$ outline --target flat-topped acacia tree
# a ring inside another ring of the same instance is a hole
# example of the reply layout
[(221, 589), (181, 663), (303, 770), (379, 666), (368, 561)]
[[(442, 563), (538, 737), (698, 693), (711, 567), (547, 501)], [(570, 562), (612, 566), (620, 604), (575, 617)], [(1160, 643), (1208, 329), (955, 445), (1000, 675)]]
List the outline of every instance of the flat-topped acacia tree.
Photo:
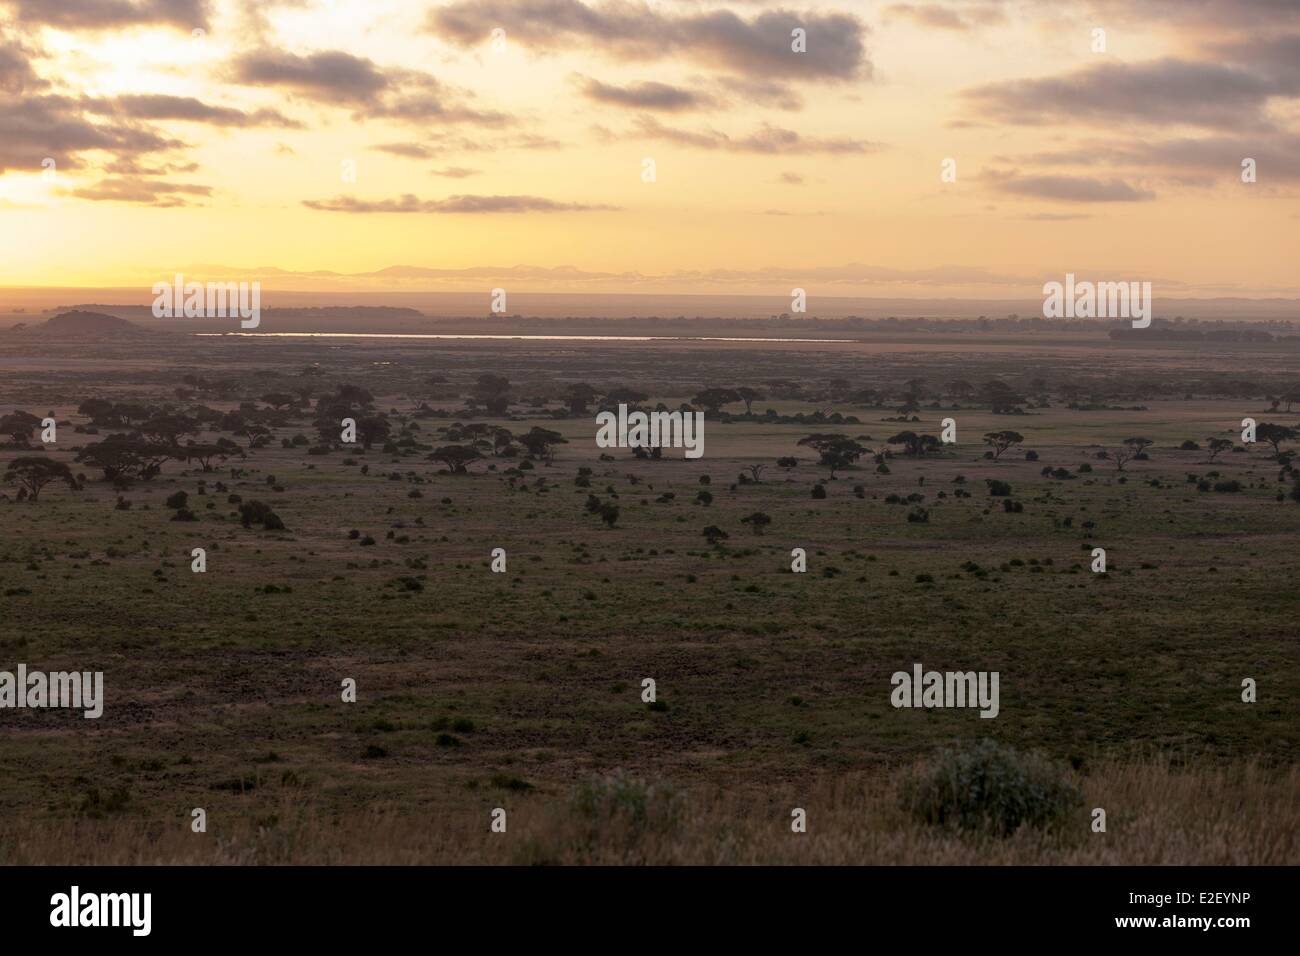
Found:
[(445, 463), (453, 474), (467, 474), (470, 463), (483, 457), (479, 451), (471, 447), (459, 445), (441, 446), (429, 454), (428, 459)]
[(1281, 453), (1280, 444), (1285, 441), (1294, 441), (1300, 437), (1300, 431), (1294, 428), (1270, 423), (1262, 423), (1257, 426), (1256, 433), (1256, 438), (1273, 446), (1275, 457)]
[(833, 479), (836, 471), (850, 467), (864, 454), (871, 450), (845, 435), (832, 433), (830, 434), (812, 434), (798, 441), (798, 445), (811, 447), (820, 454), (820, 463), (829, 469)]
[(67, 464), (40, 456), (28, 456), (12, 460), (6, 467), (4, 478), (6, 482), (17, 484), (20, 490), (20, 496), (33, 503), (38, 500), (41, 490), (51, 483), (64, 482), (75, 491), (79, 487), (76, 479)]
[(992, 447), (994, 460), (998, 460), (1001, 454), (1024, 441), (1024, 436), (1013, 430), (1000, 430), (984, 434), (984, 441)]

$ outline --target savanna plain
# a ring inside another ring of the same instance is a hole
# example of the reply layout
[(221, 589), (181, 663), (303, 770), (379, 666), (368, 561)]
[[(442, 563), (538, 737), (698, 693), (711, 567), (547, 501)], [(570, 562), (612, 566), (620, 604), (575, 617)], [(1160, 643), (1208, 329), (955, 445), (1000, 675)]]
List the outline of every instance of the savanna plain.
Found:
[[(0, 711), (0, 861), (18, 863), (1300, 863), (1300, 656), (1296, 650), (1300, 509), (1293, 438), (1242, 443), (1242, 419), (1294, 430), (1300, 422), (1295, 345), (1118, 341), (1101, 334), (861, 338), (843, 343), (574, 342), (234, 337), (140, 332), (86, 337), (23, 329), (0, 333), (0, 468), (33, 456), (66, 465), (71, 476), (26, 495), (14, 471), (0, 499), (0, 669), (103, 671), (105, 711), (96, 721), (69, 710)], [(702, 458), (596, 447), (595, 413), (618, 405), (707, 409)], [(924, 669), (1000, 673), (1000, 713), (891, 706), (891, 674)], [(57, 441), (42, 444), (36, 419), (57, 419)], [(341, 442), (341, 418), (359, 422), (357, 442)], [(506, 833), (489, 829), (494, 809), (506, 810)], [(791, 572), (794, 548), (805, 549), (807, 571)]]

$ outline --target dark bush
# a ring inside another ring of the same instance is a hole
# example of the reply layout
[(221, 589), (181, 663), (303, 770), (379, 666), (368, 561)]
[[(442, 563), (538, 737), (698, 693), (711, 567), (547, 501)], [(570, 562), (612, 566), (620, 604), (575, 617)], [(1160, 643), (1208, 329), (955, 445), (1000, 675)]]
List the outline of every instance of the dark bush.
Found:
[(906, 776), (900, 790), (900, 806), (922, 823), (1007, 837), (1023, 826), (1047, 828), (1061, 823), (1082, 801), (1082, 793), (1071, 781), (1066, 770), (1037, 755), (1019, 752), (1011, 747), (985, 738), (977, 744), (942, 750), (928, 765)]

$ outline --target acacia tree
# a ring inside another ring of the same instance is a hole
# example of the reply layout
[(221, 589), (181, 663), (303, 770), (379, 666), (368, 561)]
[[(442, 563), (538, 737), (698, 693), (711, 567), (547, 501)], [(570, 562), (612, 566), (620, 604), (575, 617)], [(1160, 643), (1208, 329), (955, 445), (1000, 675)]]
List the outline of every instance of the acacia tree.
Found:
[(750, 525), (752, 530), (755, 535), (761, 535), (772, 520), (768, 515), (762, 512), (756, 512), (742, 519), (742, 523)]
[(701, 407), (708, 413), (716, 414), (721, 410), (722, 406), (742, 400), (742, 396), (735, 389), (712, 387), (703, 389), (691, 399), (691, 403)]
[(1012, 414), (1018, 411), (1018, 406), (1024, 403), (1024, 398), (1015, 392), (1013, 388), (1004, 382), (995, 379), (987, 382), (980, 386), (980, 396), (990, 404), (991, 411), (995, 414)]
[(1099, 451), (1096, 456), (1099, 460), (1110, 460), (1115, 464), (1117, 471), (1123, 472), (1125, 464), (1133, 458), (1139, 452), (1136, 447), (1126, 444), (1114, 449)]
[(441, 446), (428, 455), (429, 459), (445, 463), (453, 474), (466, 474), (469, 463), (482, 459), (482, 455), (476, 448), (460, 445)]
[(483, 405), (487, 412), (493, 415), (505, 415), (508, 409), (510, 398), (510, 383), (508, 378), (490, 373), (484, 373), (478, 377), (471, 393), (471, 401)]
[(766, 394), (760, 390), (748, 387), (741, 387), (736, 389), (736, 393), (745, 405), (747, 416), (752, 415), (752, 405), (754, 401), (760, 401), (766, 399)]
[(0, 434), (10, 436), (14, 445), (25, 445), (36, 427), (41, 424), (41, 419), (27, 412), (19, 410), (0, 418)]
[(992, 447), (994, 460), (998, 460), (1001, 454), (1024, 441), (1024, 436), (1014, 430), (1001, 430), (984, 434), (984, 441)]
[(870, 449), (843, 434), (812, 434), (799, 441), (798, 445), (811, 447), (819, 453), (821, 464), (829, 468), (833, 479), (837, 470), (848, 468)]
[(224, 460), (233, 455), (241, 454), (239, 446), (228, 439), (222, 437), (215, 443), (196, 443), (191, 441), (179, 450), (187, 464), (197, 461), (204, 472), (210, 472), (212, 468), (211, 463), (213, 458), (218, 457)]
[(298, 401), (297, 396), (291, 393), (281, 392), (272, 392), (262, 396), (261, 401), (275, 409), (282, 410), (295, 405)]
[(1285, 441), (1293, 441), (1300, 437), (1300, 432), (1293, 428), (1270, 423), (1262, 423), (1257, 426), (1256, 433), (1256, 438), (1272, 445), (1276, 457), (1281, 454), (1280, 444)]
[(105, 479), (116, 483), (124, 483), (135, 479), (148, 480), (160, 472), (163, 463), (171, 457), (184, 458), (184, 450), (174, 446), (149, 442), (123, 435), (113, 435), (100, 442), (84, 447), (76, 456), (76, 461), (86, 463), (103, 471)]
[(562, 393), (562, 398), (571, 413), (576, 416), (586, 414), (591, 403), (595, 401), (598, 396), (597, 390), (586, 382), (576, 382), (566, 386)]
[(1145, 449), (1155, 443), (1152, 440), (1142, 437), (1133, 437), (1124, 440), (1124, 444), (1133, 449), (1133, 458), (1140, 458), (1145, 455)]
[(71, 489), (77, 490), (78, 484), (71, 470), (65, 463), (38, 456), (14, 458), (7, 466), (4, 477), (5, 482), (16, 484), (20, 490), (19, 496), (35, 503), (42, 489), (51, 483), (61, 481), (67, 483)]
[(1233, 442), (1228, 439), (1212, 437), (1207, 440), (1210, 462), (1213, 462), (1217, 455), (1231, 450), (1233, 446)]
[(391, 427), (385, 418), (378, 416), (366, 416), (357, 421), (357, 436), (360, 440), (364, 449), (369, 450), (375, 442), (386, 441), (391, 433)]
[(185, 415), (173, 414), (159, 414), (151, 417), (140, 425), (138, 431), (151, 440), (174, 444), (184, 435), (197, 435), (201, 429), (198, 420)]
[(922, 457), (929, 451), (937, 449), (941, 444), (940, 440), (933, 435), (925, 434), (918, 434), (908, 429), (887, 439), (887, 443), (905, 446), (906, 454), (916, 457)]
[(610, 408), (620, 405), (627, 405), (630, 409), (634, 409), (641, 403), (646, 401), (649, 397), (647, 393), (625, 386), (619, 386), (606, 393), (601, 402), (603, 407)]
[(568, 442), (559, 432), (534, 426), (528, 433), (520, 436), (519, 441), (528, 452), (530, 458), (539, 458), (548, 464), (553, 460), (554, 454), (553, 446)]

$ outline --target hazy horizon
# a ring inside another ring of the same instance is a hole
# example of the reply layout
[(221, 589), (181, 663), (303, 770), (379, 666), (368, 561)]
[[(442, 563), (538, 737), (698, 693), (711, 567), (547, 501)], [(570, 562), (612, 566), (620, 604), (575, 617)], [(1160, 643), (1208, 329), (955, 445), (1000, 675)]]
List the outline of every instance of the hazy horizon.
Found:
[(792, 11), (764, 2), (617, 4), (593, 0), (446, 2), (195, 2), (67, 5), (0, 1), (0, 217), (0, 285), (147, 289), (180, 269), (195, 279), (226, 277), (326, 291), (505, 289), (522, 292), (788, 295), (806, 289), (812, 312), (832, 295), (1026, 300), (1068, 272), (1093, 281), (1151, 281), (1157, 297), (1294, 297), (1300, 155), (1294, 39), (1300, 8), (1259, 0), (1234, 5), (1086, 0), (1066, 6), (983, 0), (881, 5), (813, 0)]

